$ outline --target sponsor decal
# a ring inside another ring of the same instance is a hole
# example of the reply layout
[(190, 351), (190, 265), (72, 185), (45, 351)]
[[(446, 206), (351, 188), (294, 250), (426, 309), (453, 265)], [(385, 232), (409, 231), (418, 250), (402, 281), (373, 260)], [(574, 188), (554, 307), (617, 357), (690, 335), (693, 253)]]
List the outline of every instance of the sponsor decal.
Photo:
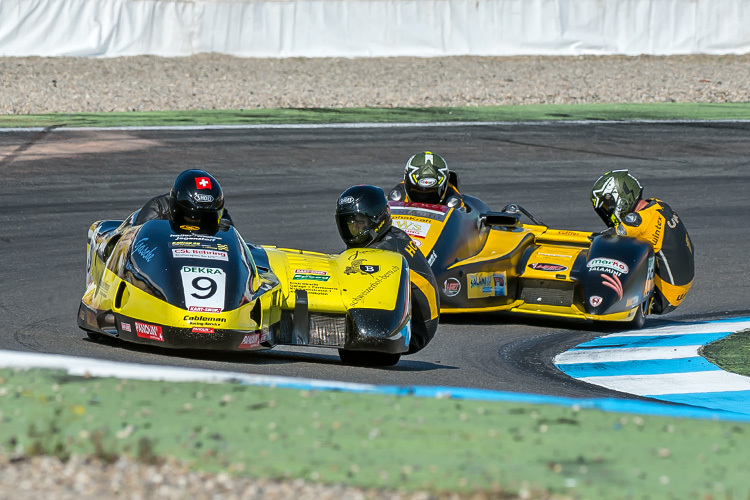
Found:
[(398, 228), (404, 231), (411, 237), (422, 238), (426, 237), (431, 227), (429, 223), (410, 220), (394, 219), (393, 224)]
[(214, 201), (214, 197), (212, 195), (206, 194), (196, 193), (194, 196), (195, 201), (203, 203), (210, 203)]
[(354, 198), (351, 196), (344, 196), (346, 197), (342, 197), (339, 201), (339, 205), (346, 205), (353, 204), (354, 202)]
[(316, 274), (298, 273), (293, 275), (293, 280), (307, 280), (327, 282), (331, 277), (329, 276)]
[(658, 246), (657, 245), (662, 235), (664, 218), (662, 216), (658, 216), (654, 232), (652, 235), (652, 241), (651, 241), (654, 246)]
[(431, 178), (423, 178), (418, 181), (418, 185), (422, 187), (431, 187), (437, 184), (437, 179)]
[(467, 274), (467, 298), (481, 298), (506, 295), (505, 282), (505, 273), (488, 273), (479, 273)]
[(135, 325), (137, 336), (143, 338), (160, 341), (164, 341), (162, 334), (162, 329), (160, 326), (143, 323), (136, 321)]
[(568, 267), (566, 266), (556, 264), (544, 263), (532, 263), (528, 265), (528, 267), (535, 270), (551, 272), (562, 271), (568, 270)]
[(427, 260), (429, 265), (432, 266), (435, 261), (437, 257), (436, 252), (433, 250)]
[(218, 244), (217, 247), (218, 250), (228, 251), (229, 248), (227, 244)]
[(305, 269), (295, 269), (294, 273), (305, 274), (313, 274), (325, 276), (329, 273), (326, 271), (317, 270)]
[(238, 347), (240, 349), (248, 349), (259, 346), (261, 341), (259, 332), (254, 334), (246, 334)]
[(678, 214), (673, 214), (672, 218), (667, 223), (667, 224), (670, 228), (674, 229), (676, 228), (678, 223), (679, 223), (679, 219), (677, 215)]
[(210, 178), (206, 177), (197, 177), (195, 178), (196, 188), (199, 189), (211, 189), (211, 182)]
[(600, 275), (603, 279), (602, 284), (612, 289), (617, 293), (618, 299), (623, 299), (623, 287), (618, 275), (602, 274)]
[(570, 258), (573, 256), (571, 255), (556, 254), (546, 253), (541, 253), (541, 252), (536, 255), (555, 257), (560, 258)]
[(193, 258), (215, 260), (228, 261), (228, 253), (223, 251), (192, 248), (173, 248), (172, 253), (174, 258)]
[(443, 292), (446, 296), (451, 297), (456, 296), (459, 292), (461, 288), (460, 282), (455, 278), (449, 278), (444, 281), (444, 285)]
[(389, 277), (393, 275), (399, 271), (400, 267), (395, 265), (392, 268), (379, 275), (376, 277), (373, 276), (374, 280), (370, 284), (370, 285), (359, 293), (352, 301), (350, 307), (353, 307), (361, 301), (364, 297), (370, 293)]
[(188, 309), (189, 312), (213, 313), (220, 313), (222, 310), (222, 308), (203, 307), (201, 306), (189, 306)]
[(214, 329), (209, 327), (195, 327), (191, 329), (193, 333), (214, 333)]
[(213, 242), (222, 239), (218, 237), (198, 234), (170, 234), (170, 238), (177, 239), (175, 240), (181, 241), (179, 240), (196, 241)]
[(141, 238), (134, 246), (132, 252), (137, 255), (141, 257), (147, 262), (151, 262), (154, 256), (155, 250), (156, 252), (156, 247), (149, 248), (145, 242), (149, 239), (147, 238)]
[(597, 295), (593, 295), (589, 298), (589, 302), (592, 307), (598, 307), (602, 302), (602, 297)]
[(394, 220), (403, 217), (415, 217), (425, 219), (440, 221), (444, 221), (448, 213), (452, 208), (447, 206), (434, 204), (416, 203), (407, 203), (403, 202), (389, 201), (389, 205), (391, 209)]
[(628, 265), (618, 260), (609, 258), (595, 258), (587, 262), (587, 267), (589, 271), (612, 272), (612, 271), (619, 276), (621, 274), (629, 274), (629, 269)]
[(200, 230), (200, 227), (196, 226), (188, 225), (179, 225), (180, 229), (188, 231), (196, 231)]
[(650, 257), (649, 259), (647, 273), (647, 278), (644, 284), (644, 288), (643, 293), (644, 296), (651, 292), (654, 286), (654, 282), (655, 268), (654, 269), (655, 257)]
[(124, 331), (131, 332), (131, 325), (128, 323), (121, 323), (121, 329)]
[(182, 320), (192, 323), (200, 323), (202, 322), (214, 324), (222, 324), (227, 322), (226, 318), (206, 316), (196, 315), (185, 315)]
[(375, 265), (371, 265), (364, 263), (364, 259), (354, 259), (351, 264), (344, 269), (344, 273), (348, 275), (352, 274), (356, 274), (371, 275), (379, 271), (379, 266)]

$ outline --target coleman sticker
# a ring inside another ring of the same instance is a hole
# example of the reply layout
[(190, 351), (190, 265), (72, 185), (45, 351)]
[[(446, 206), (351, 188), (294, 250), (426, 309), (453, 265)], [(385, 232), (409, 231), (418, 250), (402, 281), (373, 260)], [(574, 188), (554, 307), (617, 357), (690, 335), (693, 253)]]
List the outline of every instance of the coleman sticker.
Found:
[(535, 270), (552, 272), (563, 271), (567, 270), (569, 268), (563, 265), (546, 263), (532, 263), (528, 265), (528, 267)]
[(595, 258), (587, 262), (587, 266), (590, 271), (597, 271), (612, 272), (626, 274), (630, 271), (628, 265), (618, 260), (609, 258)]
[(121, 329), (124, 331), (131, 332), (131, 325), (128, 323), (121, 323)]
[(143, 323), (136, 321), (135, 325), (137, 336), (143, 338), (160, 341), (164, 341), (162, 334), (162, 329), (160, 326)]

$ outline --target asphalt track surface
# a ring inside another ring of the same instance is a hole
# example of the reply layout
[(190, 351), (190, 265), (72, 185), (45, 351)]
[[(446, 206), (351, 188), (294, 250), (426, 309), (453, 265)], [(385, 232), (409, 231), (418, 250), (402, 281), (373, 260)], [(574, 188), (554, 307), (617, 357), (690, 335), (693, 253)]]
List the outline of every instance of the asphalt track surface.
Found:
[(667, 200), (686, 222), (696, 249), (696, 283), (681, 307), (670, 315), (648, 318), (646, 326), (750, 314), (750, 261), (746, 254), (750, 238), (750, 133), (750, 123), (727, 123), (537, 124), (455, 125), (440, 127), (187, 130), (0, 132), (0, 212), (0, 349), (101, 358), (107, 360), (377, 384), (455, 386), (572, 397), (632, 397), (571, 379), (552, 366), (553, 356), (582, 342), (618, 329), (576, 322), (552, 321), (506, 314), (443, 316), (436, 338), (426, 349), (386, 369), (341, 366), (336, 350), (278, 347), (269, 351), (233, 354), (167, 350), (109, 341), (94, 344), (76, 325), (76, 312), (84, 287), (86, 233), (93, 220), (122, 219), (152, 196), (167, 191), (176, 175), (185, 168), (205, 168), (217, 177), (224, 187), (228, 208), (241, 234), (250, 242), (335, 253), (343, 249), (334, 225), (333, 212), (337, 196), (352, 184), (367, 183), (389, 188), (399, 180), (406, 159), (420, 149), (441, 153), (459, 174), (461, 191), (477, 196), (498, 210), (511, 201), (520, 204), (552, 227), (594, 231), (603, 227), (588, 203), (589, 188), (601, 172), (628, 167), (645, 185), (645, 195)]

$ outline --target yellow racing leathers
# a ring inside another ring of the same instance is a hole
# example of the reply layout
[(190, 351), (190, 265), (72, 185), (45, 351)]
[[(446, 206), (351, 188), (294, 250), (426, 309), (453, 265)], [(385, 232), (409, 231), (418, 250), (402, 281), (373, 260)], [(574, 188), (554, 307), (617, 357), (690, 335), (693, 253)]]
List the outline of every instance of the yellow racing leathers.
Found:
[(635, 211), (626, 215), (616, 229), (617, 234), (636, 237), (652, 244), (656, 258), (654, 282), (655, 286), (655, 295), (650, 312), (654, 314), (663, 314), (674, 310), (682, 301), (692, 286), (694, 277), (694, 247), (683, 222), (667, 203), (655, 198), (639, 201)]
[(439, 294), (433, 271), (423, 255), (412, 239), (404, 231), (392, 226), (381, 238), (369, 245), (370, 248), (377, 248), (400, 253), (405, 257), (410, 269), (412, 312), (411, 327), (411, 337), (408, 354), (417, 352), (424, 348), (434, 336), (438, 326), (439, 316)]

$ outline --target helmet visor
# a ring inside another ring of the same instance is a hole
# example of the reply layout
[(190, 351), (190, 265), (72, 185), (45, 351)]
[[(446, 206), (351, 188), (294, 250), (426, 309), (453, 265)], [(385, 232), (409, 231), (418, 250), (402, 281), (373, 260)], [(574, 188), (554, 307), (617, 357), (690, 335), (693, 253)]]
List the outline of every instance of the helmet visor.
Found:
[(365, 215), (360, 213), (354, 213), (350, 214), (341, 214), (337, 219), (339, 232), (343, 240), (350, 245), (361, 245), (367, 243), (372, 237), (370, 231), (372, 224), (371, 219)]

